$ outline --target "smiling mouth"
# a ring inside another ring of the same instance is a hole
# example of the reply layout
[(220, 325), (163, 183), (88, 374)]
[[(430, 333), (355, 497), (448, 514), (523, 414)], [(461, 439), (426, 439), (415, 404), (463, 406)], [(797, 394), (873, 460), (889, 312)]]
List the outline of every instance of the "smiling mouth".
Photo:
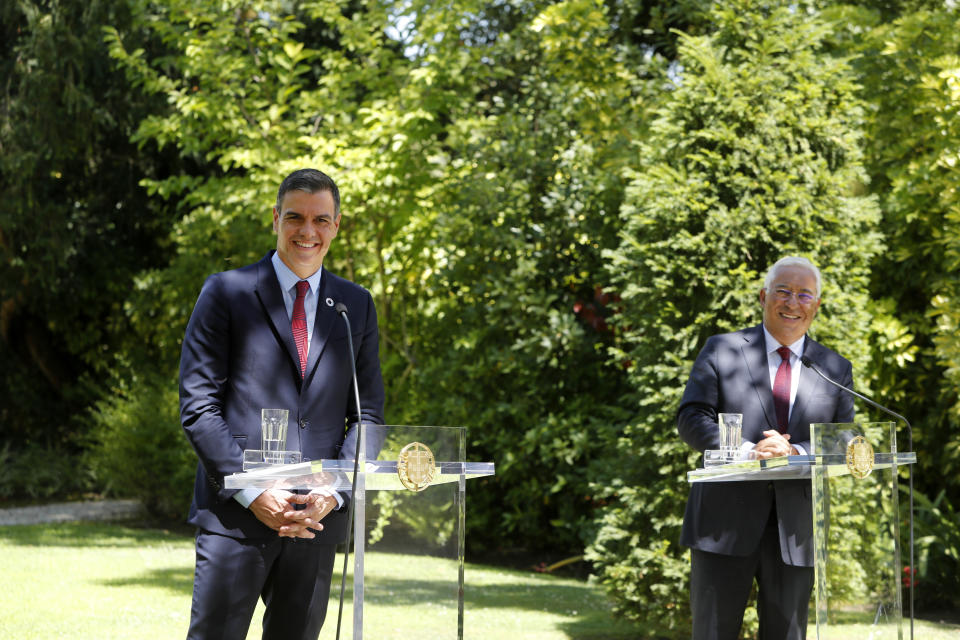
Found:
[(307, 249), (311, 249), (316, 247), (319, 243), (306, 243), (298, 241), (293, 241), (293, 244), (300, 248)]
[(800, 316), (781, 313), (780, 312), (780, 317), (789, 320), (797, 320), (801, 319)]

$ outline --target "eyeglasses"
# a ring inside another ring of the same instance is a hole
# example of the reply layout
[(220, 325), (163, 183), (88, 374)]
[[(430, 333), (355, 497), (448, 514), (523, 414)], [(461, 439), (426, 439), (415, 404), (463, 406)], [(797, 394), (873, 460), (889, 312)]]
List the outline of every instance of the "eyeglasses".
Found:
[(817, 299), (814, 295), (804, 292), (796, 293), (788, 289), (782, 288), (774, 289), (774, 296), (777, 301), (786, 302), (791, 300), (795, 295), (798, 303), (804, 306), (807, 306), (813, 303)]

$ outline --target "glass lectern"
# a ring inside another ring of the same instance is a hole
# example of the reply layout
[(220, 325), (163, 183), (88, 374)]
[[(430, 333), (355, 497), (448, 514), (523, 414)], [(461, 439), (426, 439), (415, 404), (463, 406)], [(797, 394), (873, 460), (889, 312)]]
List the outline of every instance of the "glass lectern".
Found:
[[(463, 589), (464, 573), (464, 524), (466, 480), (494, 475), (494, 463), (465, 461), (466, 428), (458, 427), (426, 427), (361, 425), (358, 444), (359, 456), (353, 505), (355, 518), (352, 572), (348, 571), (348, 594), (345, 598), (340, 636), (343, 640), (429, 638), (462, 640), (464, 621)], [(278, 465), (251, 464), (248, 471), (225, 478), (226, 488), (331, 489), (349, 497), (353, 491), (354, 459), (346, 460), (320, 460)], [(331, 590), (331, 600), (321, 639), (334, 638), (337, 625), (341, 560), (339, 561)], [(411, 603), (429, 611), (429, 615), (409, 616)]]
[(792, 456), (763, 460), (745, 460), (708, 466), (688, 473), (688, 482), (742, 482), (810, 478), (813, 507), (815, 580), (815, 637), (819, 640), (835, 638), (830, 628), (842, 623), (849, 635), (851, 625), (862, 625), (863, 637), (875, 640), (904, 638), (902, 595), (905, 590), (901, 562), (901, 544), (898, 484), (900, 467), (917, 462), (915, 452), (897, 452), (895, 423), (883, 423), (812, 424), (810, 430), (812, 451), (810, 455)]

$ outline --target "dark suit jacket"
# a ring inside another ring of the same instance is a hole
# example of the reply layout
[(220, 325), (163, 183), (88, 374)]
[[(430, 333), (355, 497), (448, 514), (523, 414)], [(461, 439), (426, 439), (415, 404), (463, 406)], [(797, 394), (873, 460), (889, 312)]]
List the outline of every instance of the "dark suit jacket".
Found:
[[(383, 422), (384, 393), (379, 362), (377, 318), (373, 300), (366, 290), (323, 269), (318, 295), (318, 304), (305, 375), (301, 381), (296, 347), (271, 258), (272, 251), (258, 263), (212, 275), (206, 280), (186, 329), (180, 364), (180, 398), (182, 427), (200, 459), (188, 521), (205, 531), (237, 538), (267, 538), (277, 535), (232, 497), (237, 491), (223, 489), (223, 476), (242, 471), (242, 450), (261, 448), (261, 408), (284, 408), (290, 410), (287, 449), (301, 451), (304, 460), (352, 458), (356, 439), (355, 426), (350, 429), (345, 447), (346, 424)], [(329, 302), (346, 304), (352, 328), (362, 416), (356, 416), (346, 325)], [(341, 541), (346, 529), (346, 508), (327, 515), (322, 532), (314, 539), (321, 543)]]
[[(782, 558), (787, 565), (813, 566), (812, 513), (810, 480), (777, 480), (770, 489), (767, 482), (697, 483), (691, 485), (680, 542), (689, 547), (724, 555), (746, 556), (757, 548), (770, 513), (771, 503), (775, 500)], [(698, 451), (718, 448), (717, 413), (743, 413), (742, 439), (758, 443), (764, 430), (777, 429), (762, 324), (752, 328), (709, 338), (696, 359), (684, 392), (678, 414), (678, 431), (685, 442)], [(798, 363), (801, 368), (799, 384), (788, 428), (791, 444), (798, 444), (811, 454), (809, 427), (810, 423), (839, 423), (852, 421), (854, 417), (853, 398), (819, 378), (816, 373)], [(848, 387), (852, 387), (852, 367), (850, 362), (806, 336), (803, 352), (830, 377)]]

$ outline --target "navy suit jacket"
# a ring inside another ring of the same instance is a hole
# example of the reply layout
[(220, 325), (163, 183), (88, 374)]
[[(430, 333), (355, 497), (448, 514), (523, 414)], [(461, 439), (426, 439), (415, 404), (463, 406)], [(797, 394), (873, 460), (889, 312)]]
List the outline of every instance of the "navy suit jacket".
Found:
[[(188, 521), (205, 531), (237, 538), (267, 538), (277, 535), (232, 497), (237, 491), (224, 489), (224, 476), (242, 471), (243, 450), (261, 448), (261, 408), (279, 408), (291, 411), (286, 448), (301, 451), (304, 460), (353, 458), (357, 422), (383, 424), (384, 392), (379, 362), (377, 316), (371, 295), (363, 288), (323, 270), (305, 377), (301, 380), (296, 347), (271, 258), (273, 251), (257, 263), (211, 276), (205, 281), (186, 329), (180, 364), (180, 410), (183, 429), (200, 459)], [(333, 308), (336, 303), (346, 304), (352, 328), (362, 416), (356, 416), (346, 325)], [(314, 540), (327, 543), (342, 541), (346, 530), (346, 508), (331, 513), (323, 520), (324, 528)]]
[[(680, 542), (689, 547), (724, 555), (745, 556), (757, 549), (775, 498), (782, 559), (787, 565), (813, 566), (813, 529), (810, 479), (773, 481), (771, 489), (764, 481), (705, 483), (691, 484)], [(678, 431), (683, 440), (699, 451), (719, 448), (717, 413), (743, 413), (742, 438), (756, 443), (763, 439), (762, 432), (777, 427), (762, 324), (752, 328), (709, 338), (695, 361), (678, 410)], [(816, 373), (798, 363), (801, 368), (798, 388), (789, 422), (790, 442), (811, 453), (809, 427), (811, 423), (850, 423), (854, 417), (853, 397), (819, 378)], [(850, 362), (806, 336), (804, 352), (828, 377), (852, 388), (852, 366)]]

